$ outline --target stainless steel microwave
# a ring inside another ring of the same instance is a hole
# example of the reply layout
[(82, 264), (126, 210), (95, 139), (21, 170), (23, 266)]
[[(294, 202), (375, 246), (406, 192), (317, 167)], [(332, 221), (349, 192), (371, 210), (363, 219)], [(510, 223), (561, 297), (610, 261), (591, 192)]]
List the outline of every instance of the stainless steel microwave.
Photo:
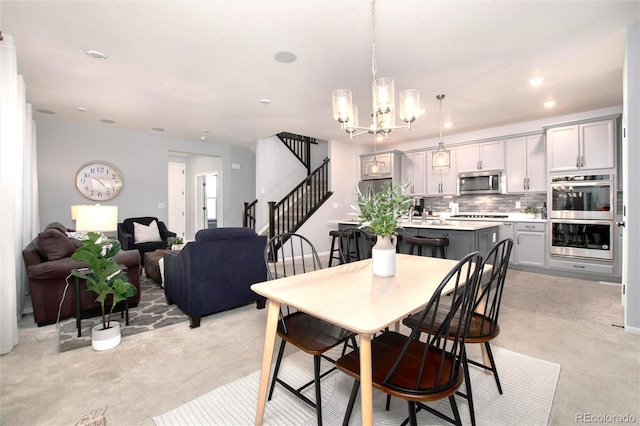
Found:
[(459, 173), (458, 178), (458, 187), (460, 195), (477, 194), (497, 194), (502, 193), (502, 189), (504, 186), (502, 180), (502, 171), (478, 171), (476, 172)]

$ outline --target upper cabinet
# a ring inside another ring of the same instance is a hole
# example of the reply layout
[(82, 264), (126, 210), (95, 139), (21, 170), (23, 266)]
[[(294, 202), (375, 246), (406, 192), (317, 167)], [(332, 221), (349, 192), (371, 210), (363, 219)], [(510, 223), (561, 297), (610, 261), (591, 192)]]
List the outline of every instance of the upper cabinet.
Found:
[(584, 169), (606, 169), (615, 167), (616, 118), (547, 129), (547, 140), (548, 172), (572, 171)]
[(427, 179), (426, 170), (426, 151), (420, 151), (418, 152), (405, 153), (402, 157), (402, 185), (409, 181), (409, 187), (404, 190), (405, 195), (426, 195), (426, 183)]
[(504, 167), (504, 144), (502, 140), (465, 145), (457, 147), (457, 173), (470, 172), (481, 170), (502, 170)]
[(546, 158), (545, 139), (543, 133), (538, 134), (511, 138), (505, 140), (505, 149), (506, 177), (507, 193), (546, 192), (547, 188)]
[(457, 195), (457, 173), (455, 167), (457, 154), (457, 150), (461, 147), (453, 148), (446, 148), (450, 150), (450, 163), (451, 167), (447, 169), (438, 169), (434, 170), (432, 167), (432, 157), (435, 152), (434, 150), (428, 151), (426, 167), (427, 169), (427, 195), (431, 196), (446, 195)]
[(367, 154), (361, 155), (361, 180), (367, 180), (389, 178), (393, 178), (393, 184), (400, 183), (401, 171), (401, 157), (402, 153), (399, 151), (386, 151), (375, 154)]

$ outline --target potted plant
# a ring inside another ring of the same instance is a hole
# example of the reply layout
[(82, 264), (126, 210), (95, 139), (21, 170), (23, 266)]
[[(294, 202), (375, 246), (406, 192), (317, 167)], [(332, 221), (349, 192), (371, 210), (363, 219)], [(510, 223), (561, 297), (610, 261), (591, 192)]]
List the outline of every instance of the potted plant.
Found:
[[(103, 237), (101, 233), (89, 232), (86, 240), (83, 241), (83, 246), (78, 248), (70, 258), (74, 260), (88, 263), (88, 268), (75, 269), (71, 271), (73, 276), (86, 280), (87, 290), (97, 293), (96, 301), (100, 303), (102, 318), (101, 323), (92, 328), (92, 346), (97, 350), (109, 349), (118, 345), (121, 339), (119, 322), (111, 320), (111, 315), (116, 305), (137, 293), (136, 287), (127, 280), (126, 274), (113, 259), (114, 254), (120, 252), (120, 241)], [(106, 313), (107, 303), (110, 302), (110, 310)]]
[(538, 208), (530, 205), (525, 208), (525, 214), (530, 218), (535, 218), (537, 213), (538, 213)]
[(358, 228), (366, 228), (377, 236), (377, 241), (372, 250), (373, 273), (377, 276), (386, 277), (395, 275), (396, 232), (399, 227), (399, 220), (403, 215), (407, 215), (410, 209), (410, 197), (402, 193), (408, 184), (404, 185), (388, 183), (382, 186), (381, 191), (374, 193), (370, 192), (363, 194), (357, 187), (357, 205), (352, 207), (360, 220)]
[(178, 236), (171, 236), (167, 238), (167, 242), (169, 246), (172, 250), (179, 250), (183, 247), (184, 243), (184, 241), (182, 237)]

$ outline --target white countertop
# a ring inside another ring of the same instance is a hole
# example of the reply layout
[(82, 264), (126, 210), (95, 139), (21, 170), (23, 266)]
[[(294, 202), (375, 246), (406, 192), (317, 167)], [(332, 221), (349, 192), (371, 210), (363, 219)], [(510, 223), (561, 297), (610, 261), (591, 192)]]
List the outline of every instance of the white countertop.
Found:
[[(474, 231), (499, 226), (499, 222), (488, 221), (452, 220), (446, 220), (443, 222), (440, 220), (433, 220), (429, 219), (423, 222), (420, 218), (414, 218), (412, 222), (405, 220), (401, 220), (398, 225), (405, 228), (421, 228), (466, 231)], [(328, 221), (332, 223), (357, 225), (359, 221), (352, 219), (348, 219), (344, 220)]]

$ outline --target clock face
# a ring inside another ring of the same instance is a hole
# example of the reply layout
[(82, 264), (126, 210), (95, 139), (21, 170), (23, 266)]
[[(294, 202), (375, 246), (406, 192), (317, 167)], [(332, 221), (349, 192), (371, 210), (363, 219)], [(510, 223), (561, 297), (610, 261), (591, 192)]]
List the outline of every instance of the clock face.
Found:
[(111, 200), (119, 194), (123, 186), (123, 180), (121, 172), (111, 165), (104, 162), (93, 162), (83, 165), (76, 175), (76, 187), (81, 194), (87, 198), (94, 201), (100, 201)]

